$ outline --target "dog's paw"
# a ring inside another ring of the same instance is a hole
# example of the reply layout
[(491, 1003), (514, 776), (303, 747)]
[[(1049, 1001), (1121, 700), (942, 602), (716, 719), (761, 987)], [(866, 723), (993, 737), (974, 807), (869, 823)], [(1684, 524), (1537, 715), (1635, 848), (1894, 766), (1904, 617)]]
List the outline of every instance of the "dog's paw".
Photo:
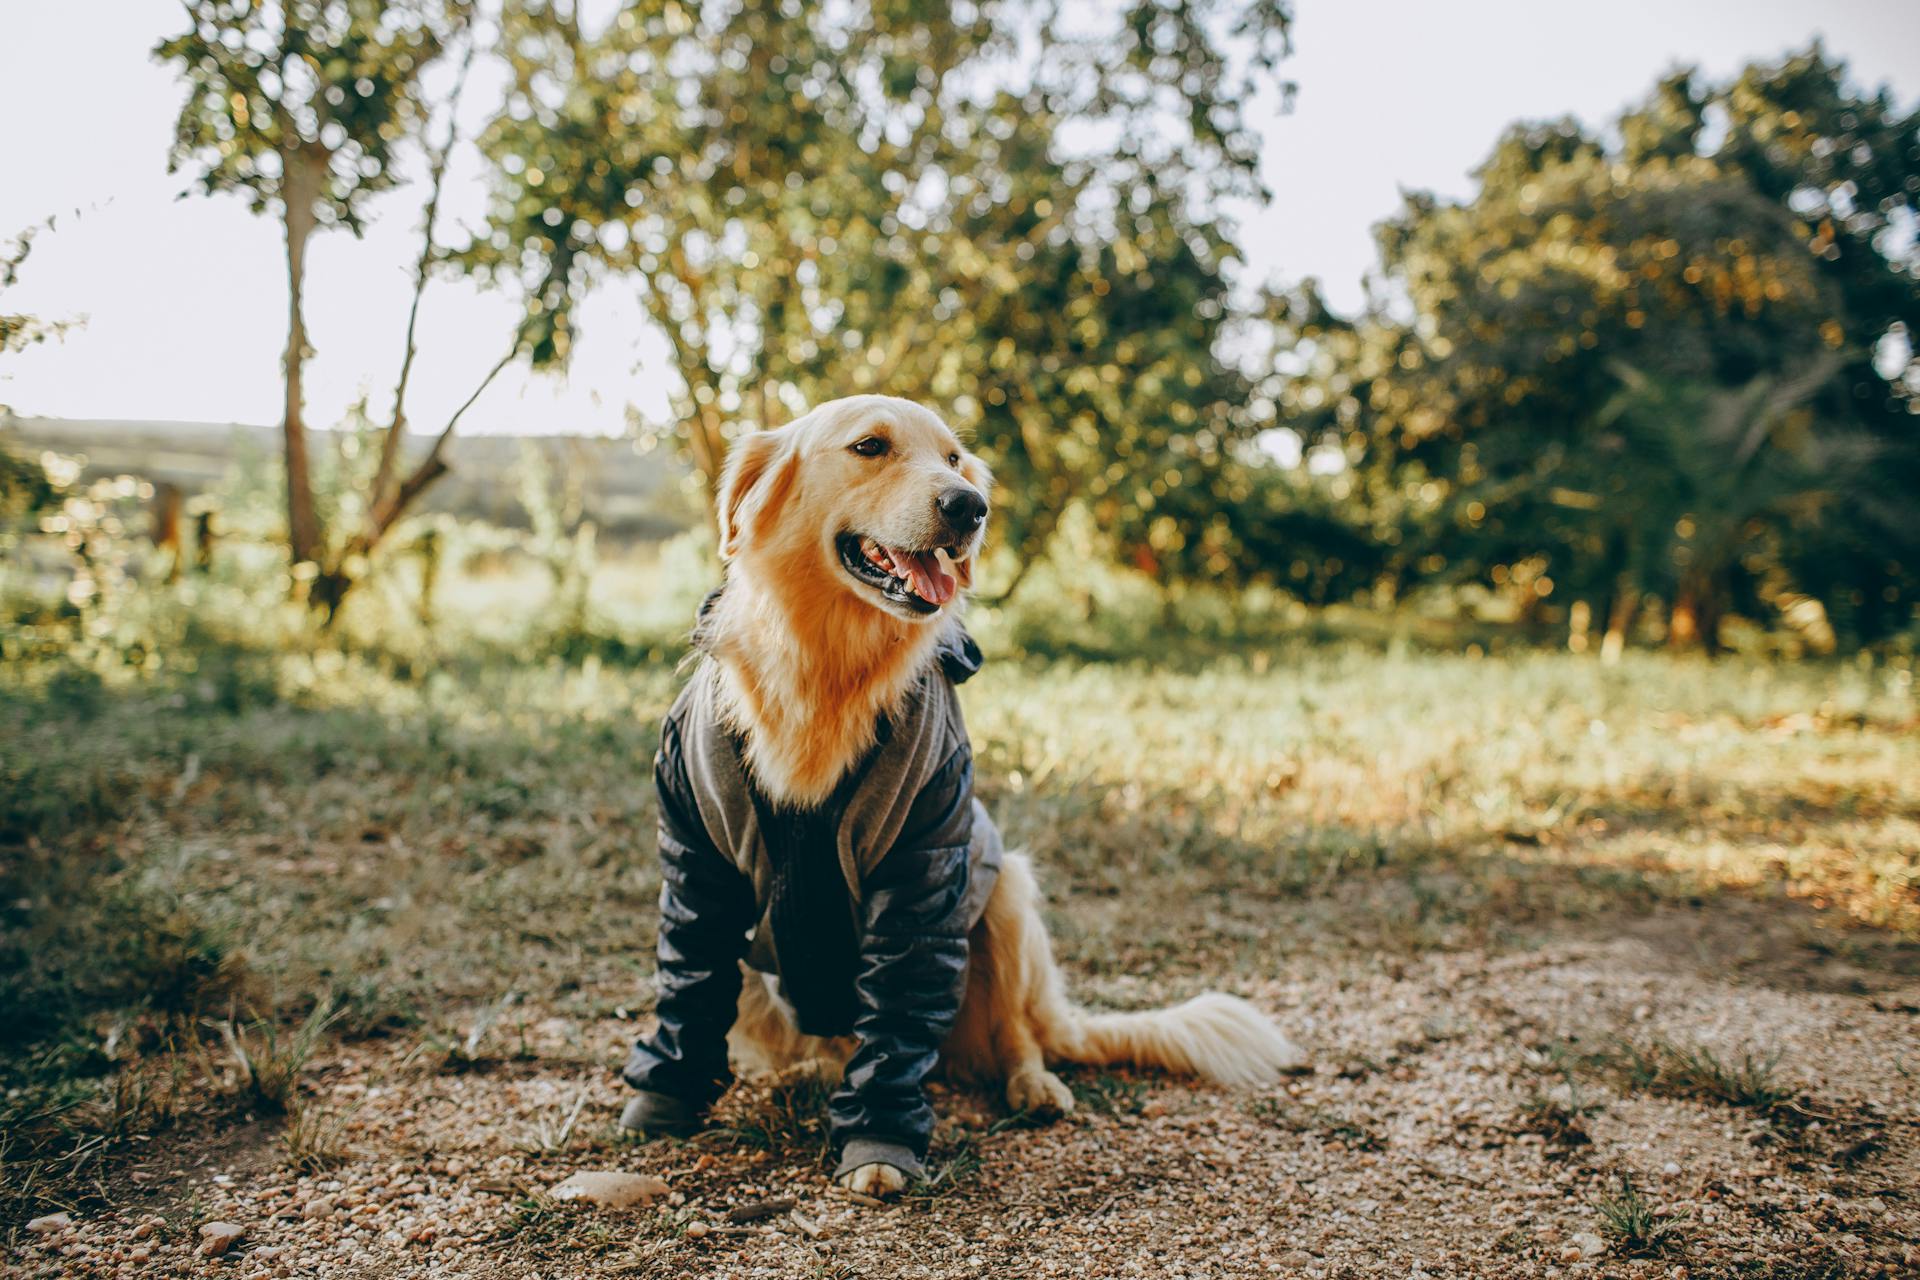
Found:
[(1072, 1092), (1056, 1075), (1043, 1069), (1019, 1072), (1009, 1078), (1006, 1091), (1008, 1105), (1012, 1110), (1042, 1119), (1056, 1119), (1072, 1112), (1075, 1102)]
[(893, 1165), (875, 1162), (862, 1165), (841, 1178), (841, 1185), (856, 1193), (883, 1199), (890, 1198), (903, 1192), (907, 1185), (907, 1175)]

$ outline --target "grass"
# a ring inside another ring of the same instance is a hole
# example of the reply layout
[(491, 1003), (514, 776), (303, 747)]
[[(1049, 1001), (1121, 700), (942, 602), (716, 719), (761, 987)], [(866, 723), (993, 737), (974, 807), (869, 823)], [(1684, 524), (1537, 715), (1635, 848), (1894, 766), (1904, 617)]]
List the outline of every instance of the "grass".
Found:
[(1756, 1055), (1750, 1051), (1724, 1060), (1705, 1046), (1682, 1047), (1659, 1039), (1644, 1047), (1623, 1043), (1616, 1062), (1629, 1088), (1668, 1096), (1694, 1098), (1771, 1114), (1794, 1098), (1796, 1090), (1778, 1080), (1779, 1053)]
[(236, 1066), (235, 1089), (246, 1107), (270, 1115), (290, 1114), (298, 1105), (296, 1094), (305, 1067), (337, 1015), (330, 1003), (321, 1002), (286, 1036), (274, 1020), (260, 1019), (243, 1028), (230, 1019), (218, 1023), (218, 1031)]
[(715, 1139), (731, 1142), (753, 1150), (801, 1158), (821, 1166), (829, 1161), (828, 1103), (835, 1086), (803, 1066), (769, 1084), (733, 1089), (716, 1108), (708, 1134)]
[(287, 1123), (281, 1134), (281, 1142), (288, 1164), (302, 1173), (316, 1173), (345, 1164), (352, 1153), (346, 1134), (351, 1117), (326, 1111), (310, 1104), (297, 1104), (287, 1112)]
[(1520, 1131), (1539, 1135), (1555, 1147), (1567, 1149), (1589, 1146), (1592, 1140), (1585, 1121), (1596, 1109), (1594, 1105), (1582, 1102), (1577, 1088), (1570, 1086), (1568, 1099), (1563, 1100), (1546, 1091), (1538, 1090), (1531, 1092), (1518, 1109), (1518, 1127)]
[[(330, 1036), (415, 1038), (424, 1069), (494, 1071), (548, 1052), (528, 1029), (548, 1015), (585, 1020), (645, 1012), (657, 892), (649, 763), (679, 678), (667, 661), (564, 660), (503, 633), (471, 644), (258, 647), (193, 638), (127, 665), (84, 664), (57, 654), (9, 662), (0, 684), (0, 1056), (8, 1214), (44, 1204), (135, 1133), (163, 1127), (237, 1077), (248, 1109), (288, 1114), (290, 1159), (325, 1160), (332, 1145), (299, 1100), (304, 1064)], [(1031, 851), (1056, 904), (1051, 920), (1080, 992), (1097, 1004), (1137, 1001), (1133, 975), (1150, 972), (1172, 992), (1277, 969), (1319, 949), (1383, 963), (1431, 948), (1508, 947), (1672, 904), (1724, 899), (1793, 912), (1800, 949), (1862, 965), (1909, 964), (1920, 935), (1920, 740), (1908, 671), (1858, 663), (1710, 663), (1637, 653), (1612, 670), (1570, 654), (1519, 652), (1496, 658), (1272, 639), (1169, 666), (1004, 656), (1018, 619), (981, 617), (990, 664), (964, 691), (981, 793), (1011, 843)], [(1643, 1046), (1649, 1085), (1784, 1113), (1794, 1103), (1767, 1061)], [(728, 1123), (738, 1143), (786, 1151), (824, 1144), (818, 1097), (799, 1089), (743, 1104)], [(1072, 1083), (1089, 1113), (1137, 1111), (1137, 1082), (1082, 1072)], [(1570, 1137), (1580, 1116), (1543, 1097), (1527, 1122)]]
[(1627, 1176), (1622, 1175), (1617, 1190), (1607, 1193), (1596, 1204), (1602, 1232), (1616, 1251), (1628, 1257), (1645, 1258), (1658, 1257), (1679, 1247), (1686, 1224), (1683, 1218), (1658, 1213), (1639, 1191)]
[(1128, 1116), (1140, 1114), (1146, 1104), (1148, 1089), (1146, 1081), (1134, 1075), (1101, 1070), (1082, 1069), (1066, 1072), (1065, 1079), (1079, 1108), (1090, 1113), (1111, 1116)]
[(1887, 1120), (1880, 1110), (1868, 1104), (1823, 1101), (1780, 1076), (1780, 1053), (1756, 1054), (1750, 1051), (1724, 1057), (1704, 1046), (1679, 1046), (1656, 1038), (1643, 1046), (1621, 1041), (1616, 1048), (1588, 1057), (1586, 1065), (1612, 1077), (1623, 1090), (1694, 1100), (1750, 1112), (1764, 1123), (1752, 1138), (1756, 1145), (1781, 1145), (1801, 1161), (1814, 1159), (1842, 1167), (1852, 1167), (1885, 1148)]

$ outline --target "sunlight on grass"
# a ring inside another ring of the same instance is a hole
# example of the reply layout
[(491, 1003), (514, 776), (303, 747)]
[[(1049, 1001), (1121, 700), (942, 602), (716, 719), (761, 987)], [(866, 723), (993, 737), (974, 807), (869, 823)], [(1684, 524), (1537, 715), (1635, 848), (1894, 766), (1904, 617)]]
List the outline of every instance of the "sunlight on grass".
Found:
[[(1059, 951), (1091, 999), (1136, 1000), (1144, 978), (1179, 993), (1188, 985), (1260, 980), (1316, 949), (1388, 957), (1433, 948), (1523, 946), (1553, 929), (1720, 895), (1816, 908), (1799, 927), (1808, 947), (1871, 965), (1877, 949), (1920, 934), (1920, 736), (1906, 671), (1856, 664), (1686, 660), (1634, 653), (1613, 670), (1577, 656), (1539, 652), (1477, 658), (1374, 644), (1252, 643), (1182, 669), (998, 655), (962, 693), (978, 757), (978, 787), (1012, 844), (1031, 850), (1050, 895)], [(139, 670), (51, 658), (11, 664), (0, 690), (0, 834), (9, 846), (5, 948), (13, 957), (0, 1007), (16, 1012), (7, 1084), (35, 1136), (8, 1149), (16, 1194), (58, 1156), (103, 1140), (94, 1117), (132, 1114), (110, 1082), (155, 1079), (138, 1045), (178, 1045), (164, 1111), (208, 1079), (204, 1026), (231, 1026), (248, 1063), (277, 1044), (315, 1053), (314, 1019), (340, 1018), (328, 1036), (452, 1036), (507, 998), (588, 1021), (645, 1014), (657, 893), (650, 772), (659, 721), (682, 680), (668, 661), (562, 660), (552, 649), (471, 637), (432, 651), (392, 637), (377, 646), (251, 648), (204, 637)], [(589, 1047), (544, 1045), (518, 1003), (471, 1069), (489, 1071)], [(291, 1158), (322, 1165), (338, 1142), (335, 1125), (292, 1105)], [(1007, 618), (982, 619), (989, 650), (1010, 629)]]

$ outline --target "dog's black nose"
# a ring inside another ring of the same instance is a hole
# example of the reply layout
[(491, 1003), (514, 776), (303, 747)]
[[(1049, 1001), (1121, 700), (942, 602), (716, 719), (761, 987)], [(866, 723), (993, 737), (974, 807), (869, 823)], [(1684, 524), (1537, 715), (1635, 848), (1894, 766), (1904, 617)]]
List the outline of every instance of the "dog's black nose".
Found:
[(962, 534), (969, 534), (979, 527), (984, 520), (987, 512), (987, 502), (975, 489), (964, 487), (955, 487), (942, 492), (937, 500), (937, 505), (943, 517), (954, 530)]

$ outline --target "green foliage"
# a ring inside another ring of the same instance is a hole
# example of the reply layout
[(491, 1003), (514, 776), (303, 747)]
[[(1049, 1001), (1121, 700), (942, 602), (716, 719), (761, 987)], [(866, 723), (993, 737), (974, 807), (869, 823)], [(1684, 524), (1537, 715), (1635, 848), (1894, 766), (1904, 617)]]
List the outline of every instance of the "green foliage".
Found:
[(1306, 435), (1340, 448), (1357, 467), (1353, 488), (1392, 551), (1387, 572), (1397, 584), (1483, 582), (1514, 593), (1530, 609), (1576, 600), (1618, 608), (1645, 592), (1672, 605), (1674, 631), (1715, 647), (1725, 613), (1808, 623), (1815, 646), (1883, 637), (1911, 623), (1920, 593), (1920, 527), (1910, 517), (1920, 478), (1911, 335), (1920, 321), (1920, 281), (1911, 240), (1897, 230), (1920, 209), (1920, 119), (1848, 86), (1844, 69), (1817, 48), (1714, 87), (1677, 73), (1619, 122), (1615, 141), (1566, 121), (1511, 130), (1478, 172), (1479, 192), (1460, 204), (1416, 193), (1378, 235), (1393, 300), (1351, 325), (1328, 315), (1307, 290), (1280, 316), (1305, 351), (1309, 374), (1286, 393)]
[(1117, 548), (1174, 567), (1224, 574), (1226, 528), (1207, 518), (1224, 496), (1232, 447), (1251, 432), (1246, 380), (1218, 354), (1232, 316), (1226, 269), (1239, 253), (1221, 203), (1259, 194), (1247, 107), (1286, 49), (1286, 7), (1224, 0), (1122, 3), (1076, 13), (1017, 0), (954, 7), (749, 5), (725, 11), (633, 2), (596, 31), (564, 0), (510, 5), (501, 44), (515, 77), (504, 111), (483, 137), (495, 187), (490, 224), (461, 257), (472, 271), (528, 283), (530, 347), (538, 363), (563, 363), (571, 347), (576, 299), (598, 281), (632, 288), (671, 350), (680, 382), (672, 427), (711, 486), (734, 422), (771, 426), (812, 402), (870, 389), (932, 400), (972, 435), (1000, 478), (998, 526), (1023, 550), (1037, 546), (1075, 493), (1095, 502)]
[(466, 4), (409, 0), (181, 0), (189, 30), (158, 44), (155, 55), (178, 66), (190, 90), (176, 127), (172, 165), (195, 169), (198, 182), (209, 192), (236, 191), (246, 196), (257, 212), (276, 207), (319, 223), (359, 229), (364, 199), (394, 183), (395, 148), (424, 113), (417, 78), (443, 47), (450, 26), (465, 19)]
[(17, 526), (28, 517), (36, 516), (55, 505), (57, 490), (43, 462), (26, 456), (5, 439), (0, 437), (0, 550), (11, 550), (18, 542)]
[[(70, 326), (69, 322), (48, 320), (23, 314), (0, 311), (0, 355), (8, 355), (65, 332)], [(49, 218), (44, 223), (27, 228), (11, 240), (0, 245), (0, 295), (16, 285), (21, 269), (31, 252), (34, 239), (41, 231), (54, 229), (57, 220)], [(0, 489), (0, 504), (4, 504), (5, 489)]]
[[(1321, 350), (1316, 373), (1293, 396), (1314, 427), (1361, 463), (1365, 499), (1391, 519), (1399, 580), (1508, 583), (1526, 598), (1620, 603), (1630, 592), (1657, 595), (1712, 648), (1723, 612), (1786, 617), (1807, 600), (1848, 639), (1874, 639), (1911, 623), (1920, 583), (1920, 544), (1908, 508), (1920, 476), (1911, 367), (1887, 368), (1920, 314), (1915, 252), (1892, 229), (1915, 214), (1919, 125), (1884, 96), (1858, 95), (1819, 48), (1715, 87), (1675, 74), (1619, 123), (1619, 143), (1562, 123), (1511, 130), (1478, 172), (1479, 194), (1462, 204), (1409, 195), (1403, 215), (1379, 229), (1383, 265), (1412, 314), (1403, 321), (1385, 311), (1346, 327), (1300, 304), (1300, 336)], [(1727, 122), (1712, 141), (1702, 122), (1718, 112)]]

